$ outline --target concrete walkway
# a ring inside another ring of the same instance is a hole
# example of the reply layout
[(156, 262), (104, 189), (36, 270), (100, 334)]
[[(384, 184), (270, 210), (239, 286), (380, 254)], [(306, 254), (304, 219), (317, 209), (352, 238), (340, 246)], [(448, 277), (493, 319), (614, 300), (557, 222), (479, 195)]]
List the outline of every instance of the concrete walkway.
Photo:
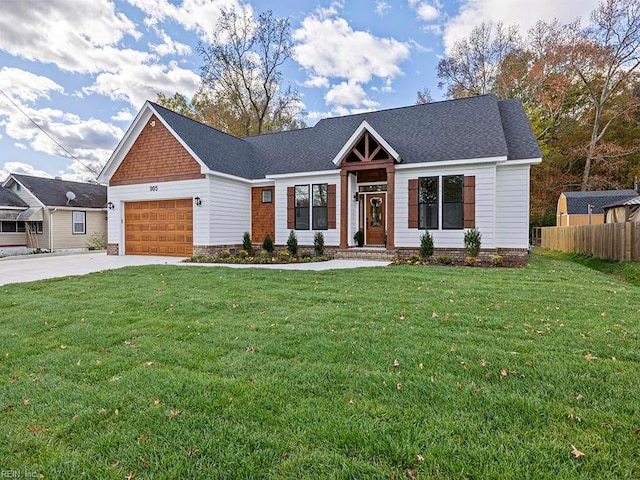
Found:
[(181, 263), (184, 258), (172, 257), (148, 256), (107, 256), (105, 252), (84, 252), (80, 253), (11, 256), (0, 259), (0, 285), (28, 282), (51, 278), (79, 275), (131, 266), (154, 265), (181, 265), (187, 267), (197, 266), (204, 267), (251, 268), (261, 268), (287, 270), (310, 270), (314, 271), (366, 267), (379, 266), (387, 266), (388, 262), (349, 260), (333, 260), (324, 262), (297, 264), (268, 265), (206, 264)]

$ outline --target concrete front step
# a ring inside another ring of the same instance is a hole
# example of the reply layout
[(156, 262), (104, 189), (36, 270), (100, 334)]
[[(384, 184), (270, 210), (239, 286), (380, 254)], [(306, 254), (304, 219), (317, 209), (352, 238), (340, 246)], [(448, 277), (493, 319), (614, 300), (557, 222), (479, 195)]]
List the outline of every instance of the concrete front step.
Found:
[(391, 262), (396, 258), (396, 254), (395, 250), (388, 250), (381, 248), (354, 247), (346, 249), (338, 250), (337, 251), (334, 256), (335, 259), (357, 259), (364, 260), (387, 261)]

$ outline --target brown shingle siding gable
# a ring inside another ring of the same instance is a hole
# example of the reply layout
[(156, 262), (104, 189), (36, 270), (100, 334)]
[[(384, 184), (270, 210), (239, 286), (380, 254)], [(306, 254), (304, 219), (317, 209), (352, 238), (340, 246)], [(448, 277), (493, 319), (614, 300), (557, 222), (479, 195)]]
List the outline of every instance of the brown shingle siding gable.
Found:
[(179, 142), (155, 115), (152, 115), (126, 155), (122, 162), (110, 180), (110, 186), (184, 180), (204, 178), (200, 165)]

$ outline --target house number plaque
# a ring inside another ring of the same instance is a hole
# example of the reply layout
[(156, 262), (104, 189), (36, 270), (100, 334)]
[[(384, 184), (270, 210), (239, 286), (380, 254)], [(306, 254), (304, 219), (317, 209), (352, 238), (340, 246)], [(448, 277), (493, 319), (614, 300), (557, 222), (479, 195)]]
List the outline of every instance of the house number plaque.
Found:
[(151, 192), (157, 192), (159, 189), (158, 185), (151, 185), (149, 188)]

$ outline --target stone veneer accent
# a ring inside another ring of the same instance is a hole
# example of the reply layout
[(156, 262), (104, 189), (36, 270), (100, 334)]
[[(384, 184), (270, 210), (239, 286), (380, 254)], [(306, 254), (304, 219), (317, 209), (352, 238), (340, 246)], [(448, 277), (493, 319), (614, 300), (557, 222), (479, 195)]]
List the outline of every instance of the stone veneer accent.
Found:
[(119, 244), (117, 243), (108, 243), (107, 246), (107, 255), (118, 255), (119, 253)]

